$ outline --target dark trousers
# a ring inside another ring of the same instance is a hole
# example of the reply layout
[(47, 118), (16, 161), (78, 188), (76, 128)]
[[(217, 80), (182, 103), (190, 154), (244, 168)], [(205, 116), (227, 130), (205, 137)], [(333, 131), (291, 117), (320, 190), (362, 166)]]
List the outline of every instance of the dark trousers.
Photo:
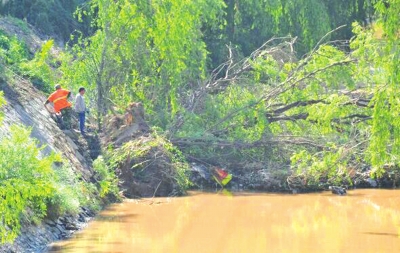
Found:
[(71, 129), (71, 125), (72, 109), (71, 107), (66, 107), (68, 108), (64, 108), (60, 110), (62, 117), (61, 122), (60, 122), (63, 128), (66, 129)]
[(84, 132), (85, 128), (85, 112), (80, 112), (79, 114), (78, 112), (79, 120), (79, 126), (81, 133), (84, 133), (85, 131)]

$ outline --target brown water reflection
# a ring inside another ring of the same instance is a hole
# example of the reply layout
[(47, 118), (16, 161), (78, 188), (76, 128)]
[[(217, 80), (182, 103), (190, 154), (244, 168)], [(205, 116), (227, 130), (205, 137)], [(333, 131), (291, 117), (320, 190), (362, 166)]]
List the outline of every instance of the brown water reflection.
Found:
[(344, 197), (335, 196), (330, 193), (298, 195), (248, 194), (235, 194), (229, 197), (223, 194), (193, 193), (189, 197), (175, 198), (161, 198), (132, 201), (114, 205), (102, 213), (98, 219), (90, 224), (88, 228), (70, 240), (58, 243), (50, 252), (150, 252), (154, 253), (169, 252), (186, 253), (229, 252), (277, 252), (281, 253), (310, 252), (352, 252), (373, 253), (400, 252), (400, 191), (382, 190), (354, 190)]

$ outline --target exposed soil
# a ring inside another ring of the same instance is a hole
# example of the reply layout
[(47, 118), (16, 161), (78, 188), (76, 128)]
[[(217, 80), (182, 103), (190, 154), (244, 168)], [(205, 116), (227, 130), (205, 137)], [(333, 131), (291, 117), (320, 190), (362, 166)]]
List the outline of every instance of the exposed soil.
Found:
[(112, 146), (116, 148), (114, 154), (124, 158), (119, 161), (116, 169), (116, 173), (120, 181), (119, 186), (125, 197), (130, 198), (167, 196), (182, 195), (182, 193), (176, 179), (177, 173), (172, 161), (170, 152), (161, 145), (149, 144), (156, 141), (143, 117), (144, 115), (143, 107), (138, 103), (131, 103), (139, 105), (135, 107), (128, 107), (126, 111), (125, 115), (115, 115), (107, 120), (103, 134), (103, 146)]
[[(126, 197), (130, 198), (147, 197), (172, 196), (181, 195), (182, 193), (177, 184), (176, 177), (176, 172), (168, 153), (163, 147), (157, 146), (147, 150), (141, 155), (135, 157), (133, 156), (128, 156), (125, 160), (121, 162), (116, 172), (120, 180), (120, 187)], [(141, 145), (146, 145), (146, 142), (151, 141), (151, 137), (139, 137), (135, 142), (134, 146)]]

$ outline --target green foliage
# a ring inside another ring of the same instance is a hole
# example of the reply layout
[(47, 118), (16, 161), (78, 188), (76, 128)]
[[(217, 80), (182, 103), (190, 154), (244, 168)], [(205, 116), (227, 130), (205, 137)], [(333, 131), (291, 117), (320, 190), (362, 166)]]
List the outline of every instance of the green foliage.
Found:
[[(343, 23), (349, 24), (355, 20), (365, 19), (367, 15), (361, 15), (360, 12), (368, 12), (368, 4), (363, 1), (341, 1), (335, 4), (331, 1), (316, 0), (310, 1), (285, 1), (277, 0), (261, 1), (257, 0), (247, 1), (228, 0), (212, 1), (199, 0), (193, 1), (179, 1), (173, 0), (144, 2), (97, 0), (91, 2), (91, 7), (82, 9), (77, 13), (80, 19), (90, 15), (95, 18), (93, 24), (96, 31), (93, 37), (77, 39), (78, 43), (72, 48), (73, 56), (66, 56), (62, 70), (64, 77), (62, 82), (79, 86), (83, 85), (89, 88), (88, 96), (97, 101), (98, 118), (107, 113), (111, 106), (124, 107), (131, 101), (143, 101), (152, 124), (165, 129), (170, 128), (175, 122), (175, 116), (185, 113), (182, 104), (182, 93), (190, 93), (191, 88), (204, 81), (209, 53), (212, 60), (211, 66), (217, 66), (226, 56), (225, 44), (233, 43), (240, 55), (248, 55), (272, 36), (298, 36), (300, 43), (296, 43), (295, 47), (299, 46), (302, 54), (314, 46), (322, 36)], [(335, 16), (334, 22), (330, 18), (330, 14)], [(344, 37), (349, 39), (352, 31)]]
[(118, 178), (117, 178), (113, 169), (109, 167), (102, 156), (99, 156), (93, 163), (93, 167), (96, 174), (95, 175), (98, 184), (98, 188), (99, 194), (101, 198), (104, 198), (108, 196), (112, 196), (113, 198), (120, 199), (119, 195), (118, 182)]
[[(58, 217), (67, 214), (77, 214), (82, 206), (89, 207), (94, 210), (98, 210), (100, 204), (98, 200), (96, 187), (92, 183), (87, 183), (80, 179), (74, 171), (68, 166), (58, 167), (53, 170), (53, 162), (61, 162), (61, 157), (55, 153), (45, 156), (41, 153), (42, 148), (38, 147), (39, 143), (34, 139), (30, 138), (30, 130), (19, 126), (12, 126), (8, 135), (1, 135), (0, 140), (0, 211), (1, 216), (0, 221), (0, 244), (13, 241), (19, 233), (22, 221), (38, 223), (45, 216)], [(4, 105), (5, 101), (0, 91), (0, 106)]]
[[(398, 118), (399, 110), (398, 85), (400, 81), (400, 73), (399, 69), (400, 59), (398, 40), (399, 36), (398, 27), (400, 19), (398, 15), (400, 1), (392, 0), (394, 1), (377, 1), (376, 6), (377, 14), (379, 18), (374, 26), (370, 29), (364, 29), (360, 26), (356, 24), (353, 29), (357, 33), (357, 37), (352, 41), (352, 47), (360, 60), (360, 75), (364, 75), (368, 77), (368, 81), (364, 79), (373, 95), (371, 103), (373, 107), (370, 142), (366, 154), (366, 158), (373, 167), (376, 175), (381, 176), (385, 171), (385, 165), (391, 164), (398, 165), (400, 156), (400, 122)], [(379, 30), (381, 35), (376, 34)]]
[(221, 5), (221, 1), (181, 1), (171, 0), (134, 3), (130, 1), (121, 1), (100, 0), (92, 2), (94, 11), (99, 14), (96, 20), (96, 24), (99, 29), (93, 37), (83, 40), (73, 48), (74, 55), (78, 60), (65, 63), (64, 74), (64, 82), (84, 84), (93, 88), (90, 93), (97, 101), (98, 112), (105, 114), (110, 106), (116, 105), (124, 108), (129, 100), (152, 101), (144, 105), (154, 124), (164, 128), (170, 124), (173, 117), (182, 109), (178, 100), (178, 91), (186, 88), (187, 83), (203, 78), (205, 74), (205, 66), (207, 53), (200, 28), (202, 21), (211, 20), (216, 16)]
[(13, 127), (10, 132), (11, 136), (2, 136), (0, 143), (0, 200), (0, 211), (1, 215), (0, 224), (0, 234), (1, 242), (11, 241), (16, 237), (20, 227), (20, 217), (28, 208), (34, 211), (34, 216), (40, 218), (44, 216), (47, 210), (46, 199), (52, 196), (55, 189), (52, 183), (52, 178), (54, 174), (52, 167), (53, 162), (60, 161), (60, 157), (54, 154), (39, 159), (39, 155), (40, 149), (36, 147), (38, 143), (34, 140), (29, 138), (30, 131), (20, 127)]
[[(293, 167), (297, 168), (297, 173), (304, 173), (316, 182), (320, 181), (320, 177), (326, 176), (334, 181), (344, 177), (346, 173), (345, 167), (352, 166), (359, 163), (366, 164), (372, 167), (372, 175), (380, 177), (390, 168), (399, 165), (400, 153), (400, 122), (398, 118), (399, 112), (398, 84), (400, 80), (399, 69), (400, 57), (398, 49), (398, 25), (400, 21), (398, 14), (399, 1), (377, 1), (376, 8), (379, 19), (369, 28), (364, 28), (356, 23), (353, 28), (356, 35), (351, 42), (352, 54), (357, 60), (357, 65), (350, 70), (346, 76), (352, 79), (347, 88), (352, 89), (357, 88), (359, 93), (363, 94), (369, 103), (363, 106), (349, 107), (347, 106), (355, 101), (349, 97), (336, 95), (335, 102), (331, 101), (327, 104), (316, 104), (311, 107), (309, 120), (317, 121), (323, 128), (321, 134), (334, 134), (336, 147), (328, 151), (311, 153), (301, 150), (292, 157)], [(346, 118), (346, 115), (363, 115), (371, 119), (367, 121), (352, 121), (351, 125), (342, 124), (332, 119)], [(335, 79), (344, 77), (326, 71), (322, 73), (327, 76), (318, 78), (318, 82), (325, 81), (331, 76)], [(327, 94), (326, 89), (323, 94)]]
[(347, 168), (349, 156), (345, 154), (349, 151), (342, 148), (337, 148), (332, 143), (330, 149), (322, 152), (311, 153), (305, 150), (300, 151), (294, 154), (291, 158), (292, 167), (295, 169), (295, 173), (302, 175), (306, 178), (308, 187), (323, 189), (330, 185), (339, 185), (344, 183), (347, 184), (352, 182), (349, 179), (349, 172)]
[(48, 215), (54, 217), (59, 217), (67, 214), (72, 215), (77, 215), (81, 210), (82, 206), (88, 207), (94, 210), (100, 210), (100, 204), (98, 200), (96, 187), (92, 183), (88, 183), (81, 179), (79, 175), (67, 165), (54, 169), (54, 175), (53, 182), (55, 186), (55, 190), (52, 197), (48, 199)]
[(29, 61), (23, 62), (20, 66), (20, 70), (24, 76), (27, 76), (36, 87), (45, 92), (50, 93), (54, 90), (52, 86), (55, 82), (56, 78), (55, 70), (51, 67), (54, 66), (54, 57), (52, 57), (51, 52), (54, 43), (52, 39), (43, 44), (41, 50), (37, 51), (33, 59)]
[(205, 24), (205, 40), (208, 48), (211, 54), (212, 62), (211, 66), (215, 67), (225, 60), (227, 51), (225, 45), (232, 43), (246, 56), (250, 54), (270, 38), (276, 36), (285, 36), (290, 35), (298, 38), (299, 43), (294, 46), (299, 56), (308, 52), (316, 43), (321, 37), (331, 30), (346, 24), (346, 27), (332, 35), (332, 40), (349, 40), (353, 35), (351, 28), (351, 24), (355, 21), (366, 23), (371, 17), (373, 13), (373, 9), (370, 1), (366, 0), (357, 0), (353, 1), (341, 0), (336, 1), (328, 0), (269, 0), (265, 1), (255, 0), (225, 0), (226, 6), (224, 9), (225, 14), (218, 22), (218, 26), (214, 25)]
[(25, 61), (28, 57), (28, 51), (25, 44), (22, 42), (18, 40), (16, 36), (9, 36), (6, 34), (1, 30), (0, 31), (0, 59), (2, 59), (3, 63), (4, 64), (10, 67), (15, 70), (16, 70), (21, 62)]
[[(332, 183), (346, 176), (346, 167), (352, 162), (362, 162), (372, 166), (377, 175), (382, 175), (386, 164), (398, 164), (400, 155), (400, 131), (398, 91), (400, 58), (398, 47), (399, 0), (375, 1), (377, 22), (366, 27), (355, 23), (352, 31), (350, 25), (354, 20), (366, 25), (373, 15), (372, 1), (357, 0), (353, 1), (304, 0), (299, 1), (268, 0), (182, 1), (125, 1), (95, 0), (77, 13), (78, 19), (93, 18), (93, 37), (74, 37), (76, 42), (62, 58), (63, 84), (71, 84), (76, 88), (82, 85), (88, 87), (89, 100), (97, 101), (98, 121), (114, 107), (121, 111), (132, 101), (143, 101), (149, 123), (168, 131), (169, 137), (186, 138), (202, 145), (187, 144), (184, 151), (187, 155), (224, 158), (217, 162), (235, 162), (248, 159), (263, 163), (280, 158), (289, 160), (288, 154), (293, 154), (292, 166), (299, 173), (305, 173), (315, 185), (322, 177)], [(291, 50), (281, 50), (283, 46), (269, 50), (265, 49), (256, 57), (245, 62), (251, 66), (245, 70), (233, 68), (231, 72), (237, 71), (238, 76), (232, 79), (227, 78), (215, 89), (210, 88), (209, 79), (222, 77), (233, 62), (241, 60), (272, 36), (297, 36), (297, 44), (284, 45)], [(165, 142), (157, 138), (142, 147), (134, 142), (119, 150), (111, 159), (111, 167), (129, 157), (143, 155), (156, 145), (167, 146)], [(110, 190), (112, 177), (106, 176), (110, 168), (100, 159), (97, 164), (102, 195), (107, 194)], [(207, 66), (216, 66), (226, 58), (226, 44), (232, 44), (232, 61), (217, 74), (209, 76)], [(345, 51), (335, 43), (324, 43), (330, 39), (348, 39), (355, 34), (350, 44), (345, 45)], [(38, 54), (30, 67), (51, 65)], [(54, 81), (44, 67), (37, 76), (44, 76), (46, 84)], [(322, 38), (326, 33), (342, 24), (348, 24), (346, 28)], [(281, 138), (295, 145), (268, 146)], [(195, 108), (187, 107), (193, 99), (197, 99)], [(383, 34), (378, 38), (373, 29), (381, 29)], [(307, 53), (299, 61), (295, 57)], [(239, 147), (256, 145), (243, 150)]]
[[(42, 218), (46, 216), (53, 217), (59, 217), (67, 214), (74, 215), (78, 214), (82, 206), (88, 207), (94, 210), (100, 210), (100, 204), (98, 194), (98, 190), (94, 184), (85, 182), (68, 166), (52, 168), (53, 162), (61, 162), (61, 156), (54, 154), (44, 156), (40, 154), (41, 148), (38, 148), (38, 142), (30, 137), (30, 131), (24, 128), (15, 126), (11, 128), (10, 136), (3, 136), (0, 140), (0, 200), (0, 212), (1, 216), (0, 223), (0, 243), (13, 241), (19, 233), (22, 221), (39, 223)], [(110, 173), (107, 177), (102, 180), (110, 180)], [(116, 192), (115, 188), (109, 188)]]
[(52, 86), (56, 79), (58, 73), (56, 70), (56, 59), (51, 53), (54, 42), (50, 40), (43, 44), (41, 49), (36, 52), (32, 60), (30, 58), (26, 44), (15, 36), (10, 36), (0, 30), (0, 65), (6, 66), (13, 72), (22, 75), (30, 80), (36, 87), (45, 92), (49, 93), (53, 90)]

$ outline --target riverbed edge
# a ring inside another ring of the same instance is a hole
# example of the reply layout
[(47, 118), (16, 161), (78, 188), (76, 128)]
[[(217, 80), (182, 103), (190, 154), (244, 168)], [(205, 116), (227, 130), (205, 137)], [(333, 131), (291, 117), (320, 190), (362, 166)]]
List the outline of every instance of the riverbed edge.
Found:
[(52, 219), (44, 219), (39, 225), (27, 224), (22, 226), (20, 234), (14, 242), (9, 244), (0, 245), (0, 253), (18, 253), (27, 252), (38, 253), (47, 252), (51, 243), (70, 238), (72, 235), (86, 227), (90, 220), (91, 220), (96, 216), (96, 212), (82, 206), (80, 213), (75, 216), (68, 215)]

